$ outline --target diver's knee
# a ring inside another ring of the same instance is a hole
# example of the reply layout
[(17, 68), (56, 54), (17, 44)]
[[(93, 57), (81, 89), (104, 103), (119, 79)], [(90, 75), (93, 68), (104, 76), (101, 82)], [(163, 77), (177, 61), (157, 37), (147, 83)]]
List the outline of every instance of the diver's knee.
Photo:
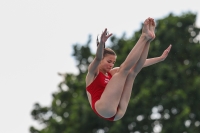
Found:
[(101, 104), (96, 104), (95, 107), (97, 112), (102, 116), (106, 118), (108, 118), (112, 117), (116, 114), (117, 110), (116, 108), (110, 106), (106, 106), (106, 104), (101, 105), (103, 104), (99, 105)]
[(120, 120), (120, 119), (124, 116), (125, 112), (121, 110), (118, 110), (115, 116), (114, 121)]

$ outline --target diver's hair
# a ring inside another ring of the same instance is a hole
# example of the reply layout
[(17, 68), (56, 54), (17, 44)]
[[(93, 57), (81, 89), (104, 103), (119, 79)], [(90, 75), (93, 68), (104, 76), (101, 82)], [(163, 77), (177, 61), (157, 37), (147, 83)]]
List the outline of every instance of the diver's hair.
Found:
[[(109, 48), (105, 48), (105, 44), (104, 43), (104, 48), (103, 57), (104, 57), (108, 54), (117, 56), (115, 52), (111, 49)], [(98, 35), (97, 37), (97, 41), (96, 39), (97, 46), (97, 48), (100, 43), (98, 39)]]

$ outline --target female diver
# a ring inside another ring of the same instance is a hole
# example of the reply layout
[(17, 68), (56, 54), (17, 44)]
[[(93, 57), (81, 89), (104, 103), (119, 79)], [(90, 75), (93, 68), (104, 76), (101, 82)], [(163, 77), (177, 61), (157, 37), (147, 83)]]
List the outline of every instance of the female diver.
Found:
[(100, 117), (110, 121), (116, 121), (122, 118), (126, 111), (130, 98), (134, 81), (137, 75), (143, 67), (146, 67), (155, 64), (159, 62), (164, 61), (170, 51), (172, 44), (167, 48), (160, 57), (158, 57), (147, 59), (150, 43), (155, 37), (155, 32), (154, 34), (155, 27), (155, 23), (153, 18), (147, 18), (144, 22), (141, 35), (139, 39), (128, 55), (123, 63), (118, 67), (113, 68), (115, 62), (117, 57), (114, 51), (108, 48), (104, 48), (106, 40), (113, 34), (107, 34), (107, 29), (101, 34), (100, 41), (97, 48), (96, 55), (94, 59), (90, 64), (88, 68), (88, 72), (86, 78), (86, 90), (90, 104), (94, 112)]

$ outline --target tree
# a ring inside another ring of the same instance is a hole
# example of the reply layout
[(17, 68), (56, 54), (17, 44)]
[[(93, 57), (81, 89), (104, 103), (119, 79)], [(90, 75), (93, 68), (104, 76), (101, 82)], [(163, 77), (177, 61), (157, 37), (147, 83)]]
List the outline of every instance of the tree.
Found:
[[(196, 19), (196, 14), (190, 12), (177, 16), (176, 16), (171, 13), (163, 19), (156, 20), (157, 25), (156, 30), (156, 39), (151, 44), (148, 58), (160, 56), (170, 43), (172, 47), (170, 54), (164, 62), (142, 69), (134, 82), (132, 95), (126, 114), (121, 120), (114, 122), (107, 121), (96, 116), (89, 105), (85, 90), (85, 78), (88, 64), (90, 63), (94, 56), (90, 49), (91, 37), (90, 35), (88, 41), (85, 45), (76, 44), (72, 47), (74, 51), (73, 56), (77, 62), (77, 67), (79, 71), (78, 76), (71, 73), (59, 74), (66, 79), (59, 84), (59, 90), (52, 95), (53, 97), (52, 105), (49, 107), (41, 107), (39, 103), (36, 103), (31, 113), (34, 119), (44, 125), (43, 129), (39, 130), (34, 127), (30, 127), (30, 133), (87, 133), (91, 132), (96, 133), (101, 130), (105, 132), (116, 133), (147, 132), (147, 133), (159, 131), (162, 133), (173, 133), (182, 132), (193, 133), (200, 132), (200, 108), (199, 104), (200, 98), (200, 57), (199, 53), (200, 49), (199, 40), (199, 33), (200, 29), (195, 25)], [(122, 37), (118, 38), (115, 36), (111, 37), (111, 42), (110, 47), (118, 54), (116, 65), (117, 66), (122, 63), (131, 49), (138, 39), (141, 33), (141, 29), (135, 32), (133, 36), (127, 39), (124, 34)]]

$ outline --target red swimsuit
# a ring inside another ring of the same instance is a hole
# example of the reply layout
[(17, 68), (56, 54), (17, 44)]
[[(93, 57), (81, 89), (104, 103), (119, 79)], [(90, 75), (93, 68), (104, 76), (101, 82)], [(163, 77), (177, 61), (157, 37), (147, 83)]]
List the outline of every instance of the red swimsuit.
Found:
[(114, 116), (110, 118), (105, 118), (103, 117), (99, 114), (98, 113), (95, 108), (95, 104), (97, 100), (98, 101), (99, 100), (101, 96), (104, 91), (107, 84), (111, 78), (113, 76), (109, 73), (108, 72), (108, 77), (107, 77), (101, 72), (99, 72), (99, 73), (92, 83), (85, 89), (91, 94), (91, 96), (92, 108), (95, 113), (102, 118), (107, 119), (105, 120), (113, 121), (115, 117), (116, 116)]

